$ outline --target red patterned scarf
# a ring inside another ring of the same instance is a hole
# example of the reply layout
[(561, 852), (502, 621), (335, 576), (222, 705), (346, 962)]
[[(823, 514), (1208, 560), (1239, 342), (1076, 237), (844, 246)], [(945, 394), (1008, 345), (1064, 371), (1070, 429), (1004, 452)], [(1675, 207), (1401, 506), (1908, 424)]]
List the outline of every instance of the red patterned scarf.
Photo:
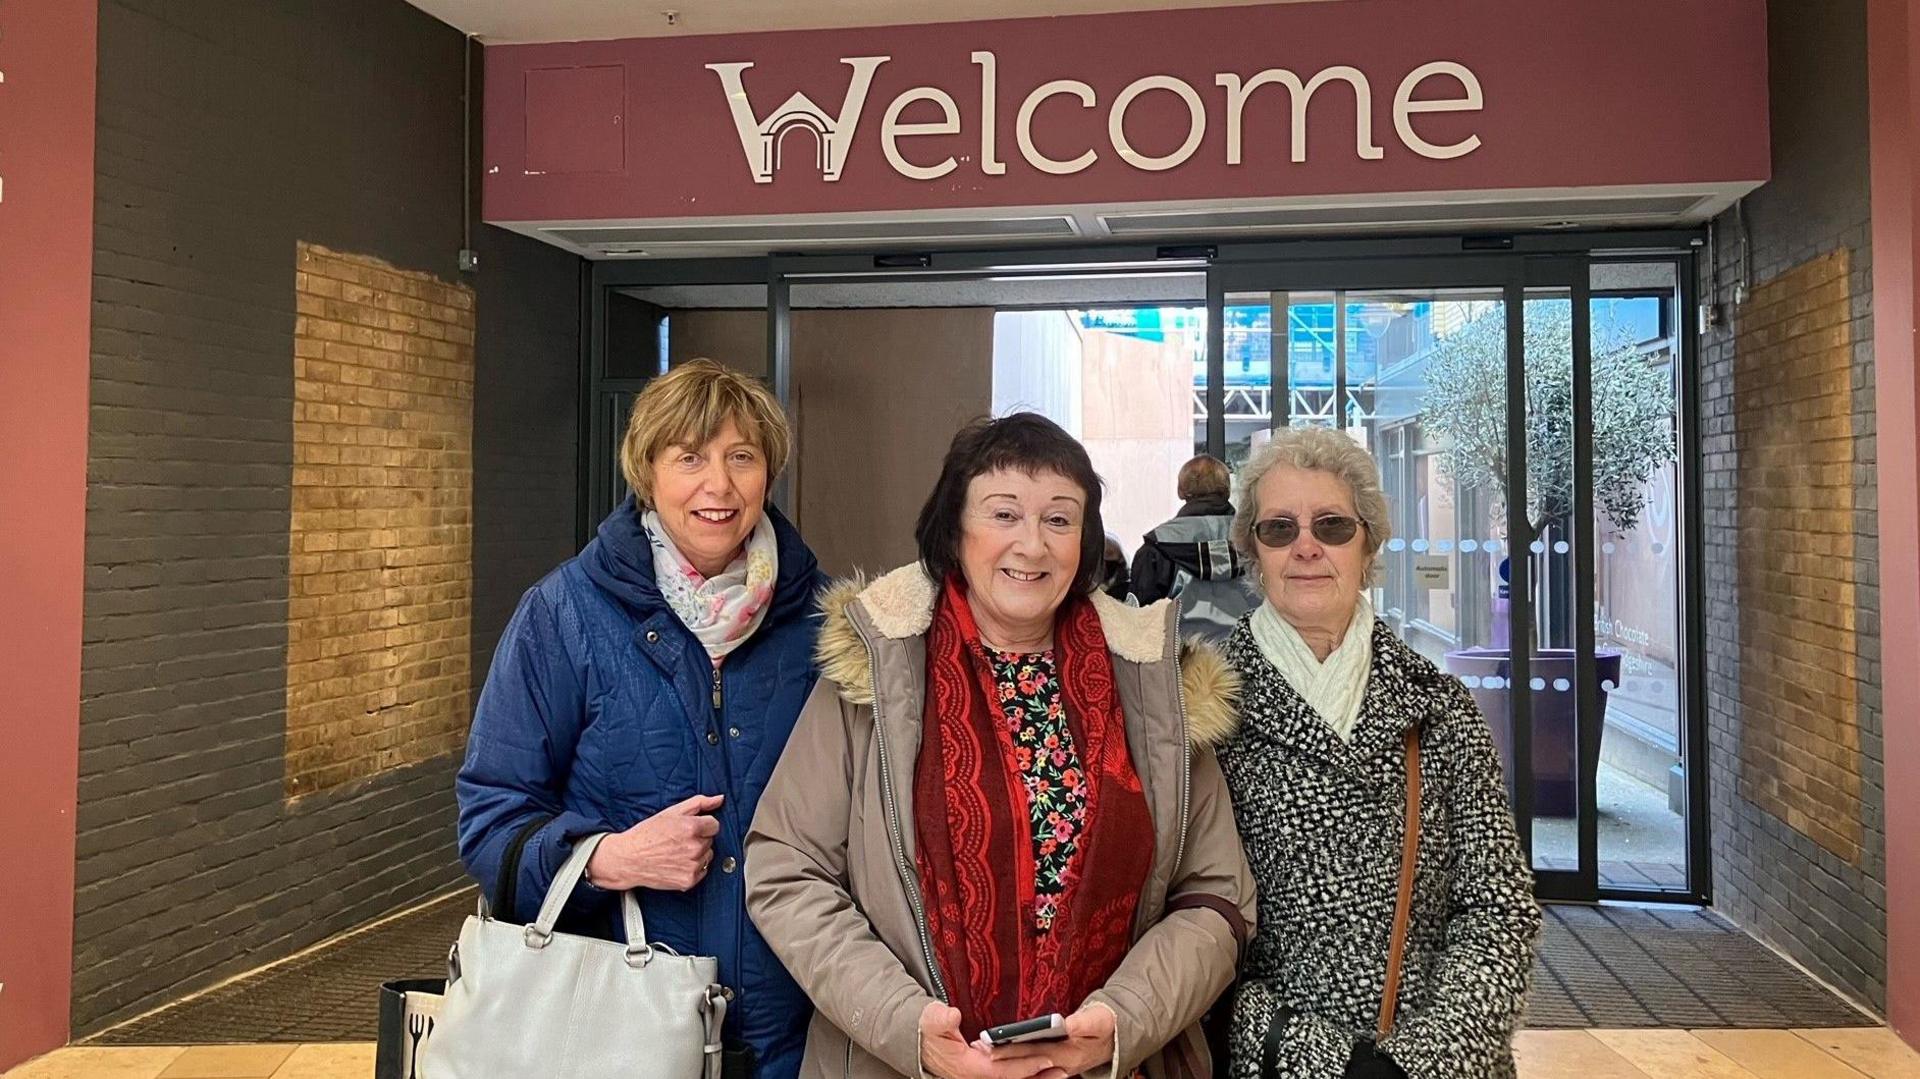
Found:
[(988, 1027), (1054, 1012), (1070, 1014), (1115, 971), (1131, 947), (1133, 915), (1153, 858), (1153, 823), (1140, 781), (1131, 761), (1111, 660), (1096, 612), (1086, 598), (1071, 595), (1057, 616), (1056, 645), (1065, 710), (1089, 785), (1086, 828), (1071, 859), (1051, 931), (1041, 932), (1034, 923), (1035, 865), (1029, 803), (992, 672), (960, 582), (947, 582), (927, 638), (928, 693), (915, 785), (917, 860), (937, 961), (967, 1038)]

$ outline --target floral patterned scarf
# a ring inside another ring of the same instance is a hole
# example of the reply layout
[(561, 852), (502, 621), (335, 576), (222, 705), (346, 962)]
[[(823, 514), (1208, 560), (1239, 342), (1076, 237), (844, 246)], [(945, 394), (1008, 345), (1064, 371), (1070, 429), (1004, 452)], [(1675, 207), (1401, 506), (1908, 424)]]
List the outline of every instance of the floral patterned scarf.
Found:
[(716, 664), (755, 633), (771, 606), (777, 567), (777, 544), (772, 522), (763, 514), (743, 550), (720, 575), (705, 579), (676, 548), (655, 510), (644, 511), (641, 519), (652, 546), (656, 585), (669, 606), (705, 648)]
[(1115, 690), (1112, 660), (1095, 611), (1085, 596), (1070, 596), (1058, 613), (1055, 636), (1063, 698), (1087, 782), (1087, 825), (1069, 862), (1050, 928), (1043, 932), (1034, 922), (1036, 863), (1028, 796), (1011, 731), (996, 702), (1000, 693), (960, 582), (947, 582), (927, 636), (928, 686), (914, 792), (917, 859), (935, 954), (952, 1005), (961, 1011), (966, 1036), (995, 1025), (1055, 1012), (1070, 1014), (1117, 969), (1131, 947), (1133, 914), (1153, 860), (1153, 820), (1127, 745), (1124, 716)]

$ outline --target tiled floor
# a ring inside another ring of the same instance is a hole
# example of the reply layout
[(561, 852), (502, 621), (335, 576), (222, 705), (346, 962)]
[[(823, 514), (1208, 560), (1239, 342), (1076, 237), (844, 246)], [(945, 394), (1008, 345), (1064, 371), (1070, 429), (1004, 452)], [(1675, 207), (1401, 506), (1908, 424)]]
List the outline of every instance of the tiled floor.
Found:
[(1920, 1079), (1920, 1056), (1886, 1028), (1779, 1030), (1676, 1029), (1523, 1031), (1515, 1042), (1522, 1079)]
[[(1883, 1027), (1826, 1030), (1573, 1030), (1521, 1032), (1516, 1045), (1522, 1079), (1920, 1079), (1920, 1056)], [(63, 1050), (6, 1073), (5, 1079), (370, 1079), (373, 1069), (373, 1045), (361, 1043), (260, 1046), (206, 1046), (161, 1048), (83, 1047)]]
[[(1529, 1028), (1830, 1028), (1874, 1022), (1712, 912), (1681, 908), (1593, 907), (1550, 905), (1525, 1023)], [(383, 979), (435, 976), (444, 972), (446, 951), (472, 907), (471, 893), (462, 893), (333, 942), (327, 946), (101, 1033), (89, 1044), (130, 1046), (192, 1044), (354, 1042), (377, 1034), (377, 987)]]
[(374, 1047), (371, 1043), (338, 1044), (193, 1046), (189, 1047), (73, 1047), (50, 1054), (7, 1072), (4, 1079), (373, 1079)]

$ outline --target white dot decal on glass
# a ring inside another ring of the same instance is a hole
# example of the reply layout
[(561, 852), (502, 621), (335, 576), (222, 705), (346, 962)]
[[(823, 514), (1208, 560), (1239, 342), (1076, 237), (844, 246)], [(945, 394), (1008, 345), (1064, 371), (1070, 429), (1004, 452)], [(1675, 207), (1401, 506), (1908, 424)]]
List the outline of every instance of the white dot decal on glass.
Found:
[(1443, 554), (1448, 553), (1453, 549), (1453, 543), (1449, 540), (1442, 540), (1437, 542), (1434, 548), (1436, 552)]
[(1532, 689), (1536, 691), (1544, 690), (1546, 687), (1546, 682), (1544, 678), (1538, 677), (1532, 677), (1529, 683)]
[(1612, 692), (1615, 688), (1615, 683), (1610, 679), (1603, 679), (1600, 684), (1603, 691)]
[(1411, 544), (1412, 550), (1417, 553), (1425, 553), (1428, 549), (1428, 542), (1423, 538), (1413, 540)]
[(1563, 540), (1561, 541), (1556, 541), (1554, 545), (1554, 551), (1558, 554), (1567, 554), (1570, 549), (1569, 544)]
[(1482, 680), (1479, 676), (1473, 675), (1464, 675), (1461, 680), (1466, 687), (1472, 689), (1480, 688)]
[(1543, 554), (1546, 550), (1546, 544), (1542, 541), (1536, 540), (1530, 546), (1530, 550), (1536, 554)]
[(1472, 553), (1476, 551), (1479, 546), (1478, 542), (1472, 539), (1465, 539), (1460, 542), (1459, 549), (1464, 553)]
[(1564, 678), (1555, 678), (1552, 683), (1555, 691), (1560, 692), (1567, 692), (1570, 688), (1570, 681)]
[(1390, 540), (1387, 545), (1387, 549), (1394, 552), (1403, 551), (1406, 545), (1403, 539), (1397, 537)]

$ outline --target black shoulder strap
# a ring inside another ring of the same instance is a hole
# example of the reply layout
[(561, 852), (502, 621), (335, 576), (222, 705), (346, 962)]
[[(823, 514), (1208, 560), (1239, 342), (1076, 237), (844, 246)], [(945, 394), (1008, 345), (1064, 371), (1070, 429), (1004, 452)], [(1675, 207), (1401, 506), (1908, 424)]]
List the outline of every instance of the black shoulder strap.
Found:
[(1276, 1079), (1279, 1075), (1279, 1051), (1286, 1024), (1293, 1017), (1294, 1009), (1283, 1005), (1273, 1014), (1264, 1040), (1260, 1079)]
[(496, 878), (492, 907), (493, 917), (516, 922), (517, 881), (523, 850), (534, 834), (554, 818), (544, 815), (536, 815), (521, 826), (511, 839), (503, 855)]

